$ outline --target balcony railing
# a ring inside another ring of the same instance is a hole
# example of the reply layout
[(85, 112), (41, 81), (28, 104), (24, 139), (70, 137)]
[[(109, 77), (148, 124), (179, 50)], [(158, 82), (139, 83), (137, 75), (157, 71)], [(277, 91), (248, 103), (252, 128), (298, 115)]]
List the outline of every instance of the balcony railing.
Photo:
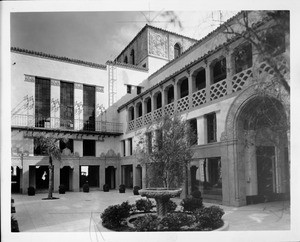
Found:
[(179, 99), (160, 108), (146, 114), (145, 115), (134, 120), (129, 121), (127, 128), (128, 131), (132, 131), (134, 130), (150, 124), (165, 115), (169, 115), (171, 116), (175, 113), (181, 113), (221, 98), (227, 96), (228, 94), (236, 92), (242, 90), (252, 80), (253, 76), (252, 67), (247, 69), (232, 76), (231, 78), (229, 77), (211, 85), (208, 87), (198, 90), (189, 95)]
[(89, 120), (85, 121), (80, 119), (63, 119), (55, 117), (47, 117), (49, 118), (41, 117), (36, 117), (33, 115), (19, 114), (15, 114), (12, 116), (11, 125), (14, 127), (30, 127), (50, 129), (68, 130), (72, 130), (76, 131), (80, 130), (89, 131), (104, 132), (119, 133), (123, 133), (123, 125), (120, 123), (116, 123), (104, 121), (93, 121)]

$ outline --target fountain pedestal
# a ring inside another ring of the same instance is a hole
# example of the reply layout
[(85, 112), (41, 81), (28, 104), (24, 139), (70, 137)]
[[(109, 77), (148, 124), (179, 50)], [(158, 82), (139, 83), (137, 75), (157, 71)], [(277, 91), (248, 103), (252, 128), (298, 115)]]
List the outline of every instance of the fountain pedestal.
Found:
[(158, 217), (163, 217), (165, 216), (167, 212), (167, 208), (166, 206), (171, 197), (175, 197), (181, 194), (182, 190), (183, 189), (175, 189), (157, 188), (153, 188), (149, 189), (143, 189), (139, 190), (139, 194), (148, 198), (154, 198), (156, 202), (157, 209), (157, 213)]

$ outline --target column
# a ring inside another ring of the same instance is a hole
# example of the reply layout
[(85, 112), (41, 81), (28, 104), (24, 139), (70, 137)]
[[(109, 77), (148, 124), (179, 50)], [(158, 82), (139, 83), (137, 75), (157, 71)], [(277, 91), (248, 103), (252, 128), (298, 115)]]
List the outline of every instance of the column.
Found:
[(193, 84), (192, 80), (193, 82), (192, 78), (193, 79), (191, 74), (190, 71), (190, 70), (186, 73), (188, 73), (188, 86), (189, 94), (188, 92), (189, 98), (189, 109), (193, 108), (192, 107), (192, 98), (193, 88)]
[(105, 164), (105, 160), (104, 163), (102, 159), (101, 165), (99, 167), (99, 174), (100, 178), (99, 179), (100, 183), (99, 185), (101, 190), (103, 190), (103, 185), (104, 185), (106, 180), (105, 175), (105, 168), (106, 170)]
[(118, 188), (121, 183), (121, 175), (122, 177), (121, 170), (121, 166), (119, 162), (118, 163), (116, 170), (116, 188)]
[(234, 64), (232, 58), (232, 51), (226, 51), (226, 57), (227, 73), (226, 77), (227, 76), (226, 80), (227, 88), (227, 95), (228, 95), (232, 93), (232, 78), (234, 71), (235, 67), (234, 69)]
[(27, 164), (25, 164), (24, 160), (23, 162), (22, 177), (22, 193), (25, 194), (27, 193), (27, 189), (29, 186), (29, 165)]
[(54, 192), (58, 192), (58, 191), (60, 184), (60, 166), (59, 162), (61, 161), (55, 161), (54, 166), (54, 177), (53, 190)]
[(177, 107), (178, 93), (178, 87), (177, 82), (174, 77), (173, 81), (174, 85), (174, 113), (178, 112), (177, 111)]
[(205, 70), (206, 78), (206, 101), (207, 103), (210, 102), (210, 93), (211, 77), (211, 71), (210, 64), (212, 63), (207, 63), (206, 66)]
[(51, 79), (51, 92), (50, 90), (51, 96), (51, 128), (59, 128), (60, 126), (60, 81), (58, 80)]
[(248, 130), (245, 136), (246, 145), (245, 146), (245, 166), (246, 178), (245, 176), (246, 182), (246, 195), (250, 195), (249, 196), (258, 194), (257, 171), (256, 155), (255, 138), (256, 134), (255, 130)]
[(142, 168), (142, 188), (146, 188), (147, 187), (146, 180), (146, 165), (143, 165)]
[(201, 117), (197, 117), (197, 132), (198, 130), (197, 139), (198, 143), (196, 144), (201, 145), (205, 144), (206, 139), (204, 138), (206, 138), (205, 121), (205, 116), (199, 116)]
[(137, 186), (137, 168), (135, 164), (132, 165), (133, 169), (133, 186)]
[(79, 83), (75, 83), (74, 86), (74, 123), (75, 123), (74, 130), (79, 130), (83, 129), (83, 85)]
[(73, 175), (73, 180), (72, 178), (73, 182), (72, 187), (74, 192), (79, 192), (80, 190), (79, 185), (80, 171), (79, 160), (78, 158), (75, 162), (74, 160)]

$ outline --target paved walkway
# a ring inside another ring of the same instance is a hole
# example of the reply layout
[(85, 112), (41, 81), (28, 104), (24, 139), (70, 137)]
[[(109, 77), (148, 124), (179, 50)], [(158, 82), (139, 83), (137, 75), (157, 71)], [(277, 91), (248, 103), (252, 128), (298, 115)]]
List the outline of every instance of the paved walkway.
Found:
[[(109, 231), (101, 225), (100, 215), (108, 205), (118, 204), (127, 200), (132, 203), (141, 196), (134, 196), (131, 190), (126, 190), (126, 194), (120, 194), (116, 189), (109, 192), (97, 191), (93, 191), (89, 193), (77, 192), (68, 192), (65, 194), (60, 194), (54, 193), (54, 197), (59, 197), (59, 199), (53, 200), (42, 200), (48, 194), (38, 194), (31, 196), (16, 194), (12, 196), (15, 200), (16, 213), (15, 216), (18, 221), (20, 232), (100, 232)], [(229, 207), (220, 205), (225, 211), (223, 218), (229, 222), (229, 231), (240, 231), (279, 230), (290, 230), (290, 204), (287, 202), (275, 202), (270, 203), (252, 205), (238, 208), (234, 207)], [(179, 199), (174, 200), (179, 203)], [(204, 204), (209, 206), (213, 204)]]

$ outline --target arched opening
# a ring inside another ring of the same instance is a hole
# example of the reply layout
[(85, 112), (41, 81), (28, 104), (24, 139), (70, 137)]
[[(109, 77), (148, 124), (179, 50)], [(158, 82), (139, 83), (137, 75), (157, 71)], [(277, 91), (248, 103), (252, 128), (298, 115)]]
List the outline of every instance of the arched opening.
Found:
[(129, 113), (129, 121), (131, 121), (135, 119), (134, 108), (135, 107), (130, 107), (128, 111)]
[(67, 191), (72, 190), (73, 173), (73, 168), (72, 170), (70, 166), (64, 166), (64, 167), (60, 169), (60, 185), (64, 185), (66, 190)]
[(161, 92), (157, 92), (154, 96), (154, 110), (158, 109), (162, 107), (162, 96)]
[(189, 78), (185, 77), (183, 78), (178, 82), (179, 92), (179, 97), (182, 98), (188, 95), (189, 95), (188, 84), (188, 79)]
[(127, 65), (128, 61), (128, 57), (126, 55), (124, 58), (124, 63), (126, 63)]
[(289, 172), (290, 168), (288, 153), (288, 141), (287, 134), (289, 127), (285, 111), (283, 106), (276, 98), (265, 96), (260, 96), (247, 101), (240, 112), (236, 122), (237, 137), (238, 143), (237, 147), (238, 171), (245, 171), (242, 173), (238, 174), (238, 180), (241, 196), (245, 196), (246, 204), (258, 203), (283, 199), (289, 197), (290, 183), (289, 181), (290, 177)]
[(192, 88), (193, 92), (199, 91), (200, 90), (206, 87), (206, 75), (205, 70), (204, 68), (200, 68), (200, 69), (194, 72), (192, 78)]
[(133, 49), (132, 48), (130, 55), (130, 64), (135, 65), (135, 54)]
[(165, 94), (166, 101), (165, 99), (166, 104), (169, 104), (174, 102), (174, 87), (175, 86), (171, 85), (167, 87), (166, 87), (165, 92), (166, 96)]
[(225, 57), (221, 57), (220, 59), (214, 61), (211, 66), (212, 74), (212, 84), (216, 83), (226, 78), (227, 74), (226, 62), (226, 58)]
[(137, 114), (137, 118), (142, 116), (143, 115), (142, 104), (140, 101), (138, 104), (137, 102), (136, 108)]
[(181, 48), (179, 43), (176, 43), (174, 46), (174, 59), (180, 56), (181, 54)]
[(145, 108), (146, 113), (150, 113), (152, 111), (151, 102), (151, 98), (149, 97), (145, 99), (145, 106), (146, 110)]

